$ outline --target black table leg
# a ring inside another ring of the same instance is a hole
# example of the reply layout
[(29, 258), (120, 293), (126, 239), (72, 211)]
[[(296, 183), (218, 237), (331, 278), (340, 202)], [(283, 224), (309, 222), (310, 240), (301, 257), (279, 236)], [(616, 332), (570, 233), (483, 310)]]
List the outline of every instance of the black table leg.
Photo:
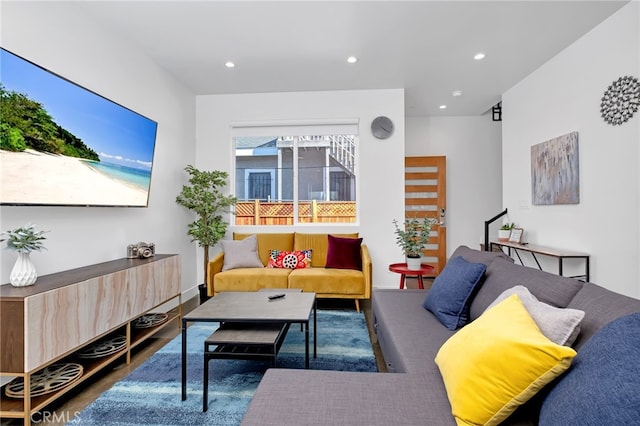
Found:
[(559, 276), (563, 276), (563, 259), (561, 256), (558, 260), (558, 274)]
[(203, 412), (207, 412), (208, 408), (208, 390), (209, 360), (207, 356), (207, 344), (205, 343), (204, 367), (203, 382)]
[(187, 355), (186, 357), (187, 349), (187, 329), (186, 322), (183, 318), (182, 323), (182, 344), (181, 367), (182, 370), (181, 375), (182, 397), (182, 401), (186, 400), (187, 394), (186, 390), (187, 372)]
[(304, 322), (305, 336), (305, 368), (309, 370), (309, 322), (308, 320)]

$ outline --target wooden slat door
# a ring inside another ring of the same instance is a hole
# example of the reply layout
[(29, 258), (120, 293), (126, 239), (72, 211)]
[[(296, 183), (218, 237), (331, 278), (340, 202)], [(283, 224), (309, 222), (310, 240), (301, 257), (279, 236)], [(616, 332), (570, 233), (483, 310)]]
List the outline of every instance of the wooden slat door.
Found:
[(429, 245), (423, 252), (424, 262), (434, 266), (436, 276), (443, 269), (446, 263), (446, 156), (428, 156), (426, 157), (405, 157), (405, 217), (410, 218), (415, 217), (420, 218), (427, 217), (436, 219), (438, 223), (432, 227)]

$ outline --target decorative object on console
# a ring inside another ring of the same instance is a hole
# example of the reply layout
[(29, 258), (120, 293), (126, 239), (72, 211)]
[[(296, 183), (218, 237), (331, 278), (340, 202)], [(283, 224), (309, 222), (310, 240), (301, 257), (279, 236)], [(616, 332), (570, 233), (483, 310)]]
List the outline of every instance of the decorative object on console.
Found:
[(117, 335), (117, 336), (101, 340), (84, 348), (76, 354), (79, 359), (95, 359), (104, 357), (125, 349), (127, 342), (126, 335)]
[(498, 231), (498, 240), (501, 241), (508, 241), (511, 233), (511, 230), (515, 227), (515, 223), (511, 223), (507, 222), (508, 223), (503, 224), (499, 230)]
[(43, 241), (47, 238), (42, 235), (47, 231), (36, 231), (34, 224), (28, 224), (13, 230), (6, 231), (1, 234), (3, 237), (0, 242), (7, 241), (7, 249), (18, 252), (18, 257), (10, 274), (10, 282), (14, 287), (28, 286), (34, 284), (37, 279), (37, 273), (34, 265), (30, 258), (31, 251), (39, 251), (44, 248)]
[[(70, 385), (81, 378), (84, 369), (82, 365), (75, 363), (55, 363), (40, 370), (31, 376), (30, 387), (30, 393), (31, 397), (45, 395), (63, 388)], [(14, 398), (24, 398), (24, 380), (21, 378), (17, 378), (6, 386), (5, 394), (9, 397)]]
[(579, 193), (579, 164), (578, 141), (578, 132), (572, 132), (535, 145), (531, 146), (531, 168), (532, 204), (537, 205), (570, 204), (578, 204), (580, 200)]
[(147, 258), (151, 257), (155, 255), (155, 243), (138, 242), (137, 244), (131, 244), (127, 246), (127, 258)]
[[(225, 236), (228, 224), (222, 214), (229, 212), (231, 207), (237, 203), (236, 197), (222, 194), (222, 188), (226, 186), (228, 173), (216, 170), (212, 171), (201, 171), (189, 164), (184, 170), (190, 175), (189, 185), (184, 185), (180, 193), (176, 198), (176, 203), (194, 211), (198, 217), (195, 221), (189, 224), (187, 234), (192, 237), (192, 242), (197, 241), (199, 246), (203, 247), (204, 253), (204, 282), (203, 286), (207, 289), (208, 283), (207, 269), (209, 261), (209, 247), (215, 245)], [(214, 290), (212, 286), (212, 295)]]
[(513, 228), (510, 233), (508, 240), (508, 242), (516, 243), (519, 244), (522, 242), (522, 238), (524, 230), (523, 228)]
[(168, 320), (168, 314), (164, 313), (148, 313), (140, 317), (133, 321), (134, 328), (141, 329), (154, 327), (158, 325), (162, 324)]
[(390, 137), (393, 133), (394, 127), (393, 123), (391, 119), (385, 116), (379, 116), (372, 121), (371, 126), (372, 135), (378, 139), (386, 139)]
[(274, 250), (270, 250), (270, 255), (267, 267), (270, 268), (277, 268), (300, 269), (311, 267), (312, 249), (308, 249), (306, 250), (296, 250), (292, 251)]
[(397, 245), (401, 247), (406, 257), (407, 268), (411, 270), (419, 270), (420, 268), (423, 251), (428, 243), (432, 225), (436, 224), (437, 220), (425, 217), (421, 220), (414, 218), (406, 218), (404, 222), (404, 229), (400, 227), (397, 220), (392, 221), (395, 227), (396, 241)]
[(623, 76), (614, 81), (606, 90), (601, 100), (600, 109), (601, 115), (605, 122), (612, 125), (620, 125), (628, 121), (637, 112), (640, 105), (640, 84), (638, 78), (630, 76)]
[(30, 258), (30, 253), (18, 253), (18, 257), (15, 262), (10, 274), (10, 283), (15, 287), (21, 287), (33, 285), (37, 279), (37, 272), (35, 266)]

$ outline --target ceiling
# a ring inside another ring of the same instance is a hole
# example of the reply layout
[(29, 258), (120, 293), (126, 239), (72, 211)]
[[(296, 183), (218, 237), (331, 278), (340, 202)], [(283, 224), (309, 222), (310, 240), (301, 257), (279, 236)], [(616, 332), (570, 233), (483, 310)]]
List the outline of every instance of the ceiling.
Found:
[[(94, 22), (113, 35), (136, 47), (179, 80), (196, 95), (367, 89), (405, 89), (406, 116), (458, 116), (483, 114), (499, 101), (501, 94), (586, 33), (624, 5), (627, 1), (282, 1), (202, 1), (90, 1), (72, 3)], [(472, 59), (478, 51), (487, 54), (483, 60)], [(359, 59), (355, 64), (347, 63), (346, 58), (352, 55)], [(237, 66), (231, 69), (224, 67), (226, 61), (233, 61)], [(452, 91), (462, 91), (462, 96), (454, 97)]]

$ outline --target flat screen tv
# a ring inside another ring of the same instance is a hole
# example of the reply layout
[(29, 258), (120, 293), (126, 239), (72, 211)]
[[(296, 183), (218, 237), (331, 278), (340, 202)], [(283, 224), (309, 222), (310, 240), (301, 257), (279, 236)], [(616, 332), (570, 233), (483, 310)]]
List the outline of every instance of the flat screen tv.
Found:
[(148, 205), (157, 126), (156, 122), (114, 102), (0, 47), (0, 205), (111, 206), (144, 207)]

